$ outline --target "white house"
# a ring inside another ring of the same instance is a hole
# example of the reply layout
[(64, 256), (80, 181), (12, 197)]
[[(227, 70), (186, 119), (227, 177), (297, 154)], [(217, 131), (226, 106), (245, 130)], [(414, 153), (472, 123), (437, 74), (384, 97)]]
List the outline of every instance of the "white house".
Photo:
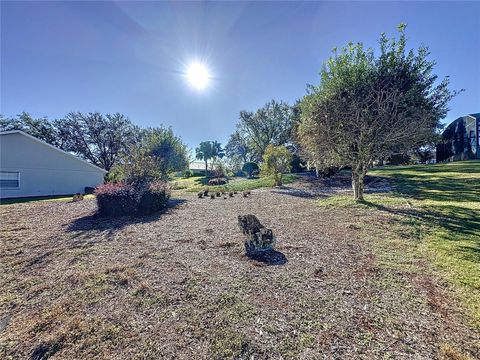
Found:
[(106, 171), (90, 163), (40, 140), (21, 131), (12, 131), (0, 132), (0, 198), (8, 198), (57, 195), (68, 195), (84, 192), (85, 187), (95, 187), (103, 182)]

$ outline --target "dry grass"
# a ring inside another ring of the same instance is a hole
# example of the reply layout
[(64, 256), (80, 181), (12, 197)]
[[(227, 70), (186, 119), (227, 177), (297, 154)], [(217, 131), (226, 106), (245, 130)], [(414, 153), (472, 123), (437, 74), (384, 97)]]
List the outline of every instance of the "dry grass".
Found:
[[(184, 200), (174, 200), (169, 210), (163, 214), (140, 218), (101, 219), (93, 216), (97, 207), (92, 199), (76, 203), (41, 202), (1, 206), (0, 281), (0, 358), (53, 358), (212, 359), (254, 359), (383, 358), (474, 358), (479, 355), (478, 333), (468, 327), (446, 285), (437, 278), (423, 259), (411, 259), (411, 267), (389, 268), (378, 255), (378, 245), (384, 236), (397, 241), (387, 250), (393, 254), (404, 250), (404, 244), (414, 240), (414, 234), (394, 215), (366, 207), (318, 206), (317, 199), (323, 194), (310, 192), (315, 184), (309, 183), (278, 190), (255, 190), (246, 198), (237, 193), (233, 198), (197, 198), (195, 194), (186, 194)], [(277, 236), (277, 248), (289, 261), (283, 266), (273, 266), (249, 260), (243, 256), (243, 237), (237, 226), (237, 215), (252, 213)]]

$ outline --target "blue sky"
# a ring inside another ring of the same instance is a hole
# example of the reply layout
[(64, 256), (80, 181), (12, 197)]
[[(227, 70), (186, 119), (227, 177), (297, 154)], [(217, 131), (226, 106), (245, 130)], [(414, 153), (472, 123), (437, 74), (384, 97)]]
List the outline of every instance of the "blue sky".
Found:
[[(480, 2), (239, 2), (235, 3), (219, 2), (201, 3), (173, 2), (1, 2), (1, 113), (10, 117), (24, 110), (38, 117), (60, 118), (70, 111), (121, 112), (141, 126), (169, 125), (192, 147), (204, 140), (219, 140), (225, 143), (235, 126), (240, 110), (254, 110), (273, 98), (291, 103), (305, 94), (306, 84), (317, 84), (319, 70), (333, 48), (352, 41), (375, 47), (379, 34), (384, 31), (393, 36), (399, 22), (406, 22), (410, 48), (426, 43), (430, 48), (432, 56), (437, 62), (436, 73), (441, 77), (450, 75), (452, 88), (466, 90), (450, 103), (451, 110), (444, 121), (450, 121), (461, 115), (480, 111)], [(206, 62), (214, 78), (206, 91), (200, 92), (189, 87), (182, 74), (187, 64), (196, 59)]]

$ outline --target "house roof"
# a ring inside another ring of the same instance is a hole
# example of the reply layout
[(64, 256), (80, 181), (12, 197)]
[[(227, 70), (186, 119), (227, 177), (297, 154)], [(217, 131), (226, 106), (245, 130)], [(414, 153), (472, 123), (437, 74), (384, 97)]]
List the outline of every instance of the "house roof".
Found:
[(68, 152), (67, 152), (47, 143), (46, 142), (26, 133), (20, 130), (10, 130), (12, 131), (8, 131), (0, 132), (0, 136), (3, 135), (15, 134), (17, 133), (27, 137), (41, 144), (70, 157), (78, 161), (80, 161), (94, 168), (103, 172), (103, 173), (107, 173), (108, 171), (97, 166)]
[[(191, 170), (205, 170), (205, 163), (201, 161), (192, 161), (191, 163), (190, 161), (189, 168)], [(216, 164), (208, 163), (209, 170), (213, 168), (214, 169), (215, 169), (217, 168)]]
[(480, 119), (480, 113), (471, 113), (473, 114), (469, 114), (462, 116), (461, 116), (454, 120), (446, 126), (446, 127), (443, 132), (444, 132), (448, 129), (451, 129), (455, 127), (457, 122), (466, 117), (470, 117), (474, 119)]

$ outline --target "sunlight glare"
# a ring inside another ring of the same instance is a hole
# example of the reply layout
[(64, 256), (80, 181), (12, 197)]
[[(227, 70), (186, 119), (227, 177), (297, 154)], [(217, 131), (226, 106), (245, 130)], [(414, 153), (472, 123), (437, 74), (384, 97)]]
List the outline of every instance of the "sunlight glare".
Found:
[(211, 77), (207, 67), (203, 64), (199, 62), (192, 62), (188, 67), (186, 72), (186, 76), (188, 81), (191, 86), (199, 90), (202, 90), (206, 88), (209, 82)]

